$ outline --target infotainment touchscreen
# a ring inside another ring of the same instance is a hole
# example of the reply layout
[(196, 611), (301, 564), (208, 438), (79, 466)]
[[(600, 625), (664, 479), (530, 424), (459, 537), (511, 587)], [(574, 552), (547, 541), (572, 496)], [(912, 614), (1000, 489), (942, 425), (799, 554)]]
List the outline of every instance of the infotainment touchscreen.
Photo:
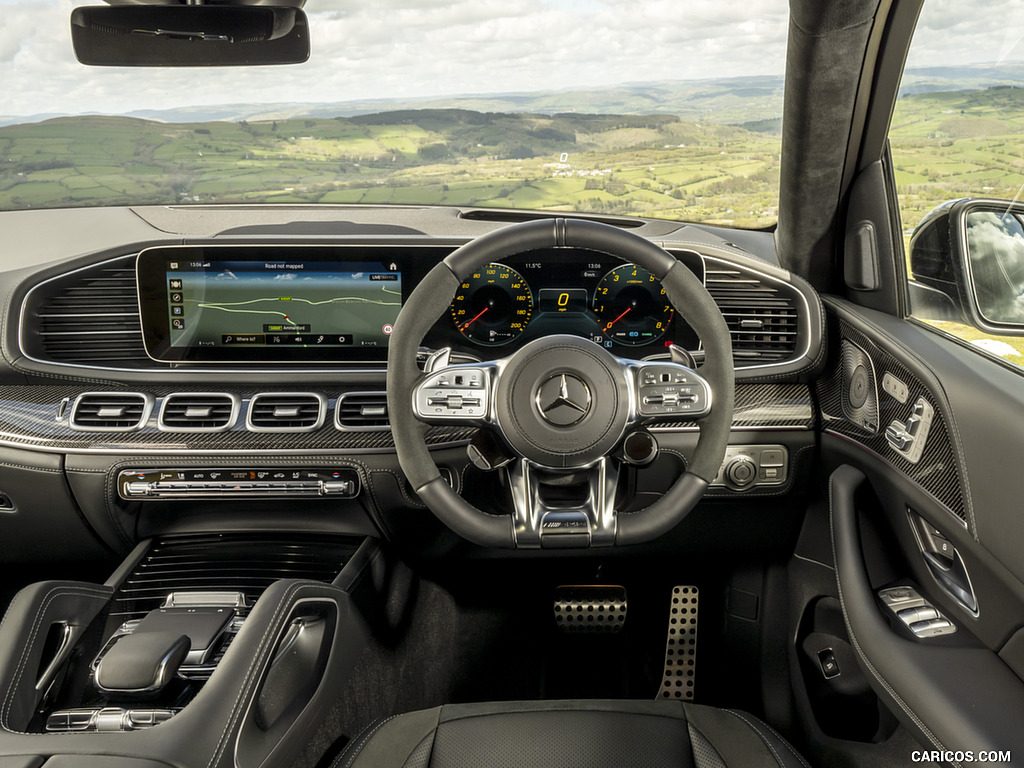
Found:
[(137, 264), (146, 352), (160, 361), (228, 362), (350, 361), (385, 360), (388, 338), (402, 305), (402, 272), (395, 262), (343, 259), (337, 249), (308, 247), (257, 247), (239, 248), (209, 246), (203, 247), (163, 247), (142, 251)]

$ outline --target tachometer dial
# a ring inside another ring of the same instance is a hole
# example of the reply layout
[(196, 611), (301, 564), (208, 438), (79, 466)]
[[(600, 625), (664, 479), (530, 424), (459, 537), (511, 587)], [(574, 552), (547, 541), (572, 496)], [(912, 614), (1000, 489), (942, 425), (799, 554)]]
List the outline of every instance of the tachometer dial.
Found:
[(516, 271), (502, 264), (491, 263), (477, 270), (462, 282), (451, 304), (451, 313), (454, 323), (462, 335), (478, 344), (499, 345), (511, 341), (523, 332), (532, 314), (533, 304), (531, 291), (525, 279)]
[(598, 318), (601, 332), (605, 339), (610, 339), (622, 344), (638, 346), (650, 343), (664, 335), (674, 315), (674, 311), (665, 294), (665, 290), (651, 273), (633, 264), (626, 264), (610, 271), (602, 279), (595, 290), (593, 309)]

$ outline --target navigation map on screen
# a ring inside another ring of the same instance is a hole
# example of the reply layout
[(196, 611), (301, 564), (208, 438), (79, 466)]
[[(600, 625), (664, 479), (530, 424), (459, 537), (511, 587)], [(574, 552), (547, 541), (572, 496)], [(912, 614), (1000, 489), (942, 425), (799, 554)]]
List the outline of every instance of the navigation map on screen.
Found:
[(261, 261), (169, 261), (166, 274), (171, 347), (205, 348), (222, 347), (384, 347), (402, 303), (401, 273), (380, 263), (355, 263), (265, 260)]

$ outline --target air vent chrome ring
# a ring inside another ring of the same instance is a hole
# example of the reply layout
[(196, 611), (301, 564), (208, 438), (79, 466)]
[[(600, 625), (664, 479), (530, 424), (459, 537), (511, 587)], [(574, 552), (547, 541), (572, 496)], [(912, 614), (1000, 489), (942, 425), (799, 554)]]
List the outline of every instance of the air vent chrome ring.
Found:
[[(82, 393), (76, 397), (70, 409), (68, 420), (69, 427), (74, 431), (97, 432), (127, 432), (140, 430), (147, 423), (153, 411), (155, 400), (151, 394), (135, 392), (97, 392)], [(132, 408), (136, 415), (126, 419), (126, 410)], [(115, 424), (109, 422), (123, 422)]]
[[(334, 416), (336, 428), (341, 431), (386, 431), (390, 429), (387, 412), (387, 397), (385, 391), (355, 391), (341, 393), (337, 399)], [(354, 424), (351, 417), (342, 417), (344, 401), (361, 399), (365, 401), (361, 407)], [(374, 409), (374, 414), (368, 414), (364, 412), (369, 408)]]
[[(241, 408), (241, 400), (238, 395), (222, 392), (179, 392), (170, 394), (164, 397), (159, 410), (158, 427), (161, 431), (184, 433), (206, 433), (227, 431), (235, 425)], [(180, 401), (187, 401), (186, 410), (180, 414), (174, 413), (172, 409), (181, 407)], [(229, 409), (227, 414), (222, 413), (225, 406)], [(169, 418), (174, 419), (176, 423), (168, 423)], [(221, 413), (214, 413), (215, 409), (219, 409)], [(170, 407), (173, 413), (167, 413)]]
[[(247, 429), (252, 432), (275, 433), (295, 433), (312, 432), (321, 428), (326, 420), (327, 398), (320, 393), (308, 392), (270, 392), (253, 395), (250, 400), (245, 423)], [(278, 401), (269, 414), (261, 414), (257, 412), (258, 407), (266, 407), (266, 402)], [(316, 405), (316, 416), (311, 420), (303, 412), (303, 406)], [(258, 423), (270, 420), (280, 421), (282, 424)]]

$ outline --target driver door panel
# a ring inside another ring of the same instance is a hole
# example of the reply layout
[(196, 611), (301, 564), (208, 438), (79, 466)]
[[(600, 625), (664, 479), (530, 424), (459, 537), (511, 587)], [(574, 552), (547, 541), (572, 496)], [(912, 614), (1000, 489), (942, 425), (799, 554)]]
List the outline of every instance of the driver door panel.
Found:
[[(927, 747), (952, 750), (1024, 750), (1019, 724), (1024, 718), (1024, 575), (1024, 532), (1017, 503), (1017, 457), (1024, 453), (1024, 393), (1019, 375), (918, 325), (836, 299), (828, 299), (833, 363), (817, 386), (822, 435), (822, 477), (828, 477), (829, 534), (843, 616), (852, 645), (873, 689)], [(879, 599), (879, 590), (896, 585), (913, 587), (956, 630), (939, 636), (919, 636)]]

